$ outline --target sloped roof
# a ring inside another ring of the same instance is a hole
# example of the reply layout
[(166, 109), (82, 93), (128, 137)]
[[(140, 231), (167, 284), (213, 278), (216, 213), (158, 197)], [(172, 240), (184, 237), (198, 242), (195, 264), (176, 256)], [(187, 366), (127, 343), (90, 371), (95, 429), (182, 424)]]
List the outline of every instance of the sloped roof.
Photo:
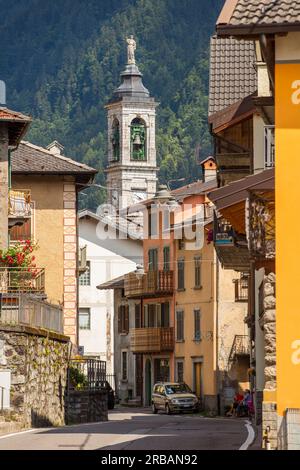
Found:
[(221, 35), (228, 35), (232, 34), (237, 35), (241, 34), (254, 35), (262, 32), (267, 33), (296, 30), (300, 30), (300, 4), (299, 0), (227, 0), (217, 21), (217, 32)]
[(248, 190), (274, 190), (274, 182), (275, 172), (274, 167), (255, 174), (250, 175), (242, 179), (232, 182), (225, 186), (214, 190), (208, 194), (208, 198), (213, 202), (218, 210), (221, 210), (243, 201), (249, 197)]
[(123, 275), (108, 281), (107, 281), (97, 286), (97, 289), (102, 290), (122, 288), (124, 288), (124, 279), (125, 275)]
[(141, 241), (143, 236), (143, 230), (133, 221), (129, 221), (118, 215), (112, 216), (114, 215), (100, 215), (89, 210), (85, 209), (80, 211), (78, 215), (78, 219), (90, 218), (88, 219), (93, 219), (97, 222), (100, 222), (129, 236), (129, 238), (137, 241)]
[(252, 94), (257, 90), (257, 75), (254, 66), (256, 59), (254, 41), (241, 41), (231, 38), (220, 38), (212, 36), (210, 46), (210, 74), (209, 97), (209, 118), (216, 113), (225, 109)]
[(73, 160), (64, 156), (52, 153), (48, 150), (25, 141), (22, 141), (16, 150), (12, 154), (11, 160), (12, 162), (12, 173), (17, 174), (64, 174), (77, 175), (84, 174), (92, 176), (97, 173), (97, 170), (79, 162)]
[(8, 129), (9, 145), (14, 146), (18, 145), (20, 141), (26, 132), (32, 120), (31, 117), (27, 116), (23, 114), (9, 109), (5, 107), (0, 107), (0, 122), (4, 122), (7, 123)]

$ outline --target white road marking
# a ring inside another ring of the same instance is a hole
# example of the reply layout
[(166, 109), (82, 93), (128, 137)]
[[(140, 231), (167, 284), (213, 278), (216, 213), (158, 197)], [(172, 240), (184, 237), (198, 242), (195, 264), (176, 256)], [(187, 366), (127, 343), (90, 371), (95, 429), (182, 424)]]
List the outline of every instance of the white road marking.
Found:
[[(4, 436), (0, 436), (0, 439), (4, 439), (12, 437), (17, 436), (24, 434), (31, 433), (40, 430), (37, 428), (33, 429), (30, 429), (22, 431), (12, 433), (3, 435)], [(45, 428), (42, 429), (45, 430)]]
[(254, 430), (250, 421), (246, 419), (245, 423), (248, 433), (247, 439), (246, 440), (239, 449), (240, 450), (247, 450), (249, 446), (253, 443), (255, 436)]

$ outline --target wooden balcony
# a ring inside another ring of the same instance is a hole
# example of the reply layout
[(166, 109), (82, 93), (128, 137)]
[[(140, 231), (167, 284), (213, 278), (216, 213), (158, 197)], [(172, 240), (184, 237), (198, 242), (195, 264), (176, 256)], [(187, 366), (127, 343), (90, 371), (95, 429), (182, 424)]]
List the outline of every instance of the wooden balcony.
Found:
[(131, 351), (134, 353), (157, 353), (164, 352), (173, 351), (174, 347), (174, 327), (161, 327), (159, 328), (139, 328), (130, 330), (131, 336)]
[(44, 295), (45, 293), (45, 268), (36, 268), (0, 267), (0, 293), (26, 293)]
[(8, 223), (10, 228), (16, 225), (22, 225), (25, 221), (31, 217), (31, 194), (29, 190), (9, 190), (8, 213)]
[(125, 276), (125, 281), (124, 285), (125, 291), (125, 296), (129, 298), (152, 297), (159, 297), (161, 296), (172, 295), (174, 288), (174, 271), (169, 271), (159, 270), (157, 271), (149, 271), (146, 273), (141, 274), (135, 273), (130, 273)]

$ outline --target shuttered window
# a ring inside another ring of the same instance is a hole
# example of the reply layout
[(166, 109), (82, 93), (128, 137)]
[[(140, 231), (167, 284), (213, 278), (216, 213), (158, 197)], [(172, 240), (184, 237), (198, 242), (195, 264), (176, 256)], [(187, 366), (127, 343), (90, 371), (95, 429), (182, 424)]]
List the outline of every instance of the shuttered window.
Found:
[(151, 271), (156, 271), (158, 268), (158, 254), (157, 249), (150, 249), (148, 252), (148, 261), (149, 265), (148, 269)]
[(168, 246), (163, 248), (163, 267), (164, 271), (170, 271), (170, 247)]
[(201, 260), (200, 256), (198, 256), (194, 258), (195, 279), (195, 288), (200, 288), (201, 286)]
[(128, 355), (127, 351), (122, 351), (122, 380), (127, 380), (128, 378), (128, 360), (127, 362)]
[(118, 311), (118, 333), (121, 334), (128, 334), (129, 330), (129, 306), (127, 305), (120, 305)]
[(181, 361), (177, 361), (176, 366), (176, 378), (177, 382), (184, 382), (184, 363), (181, 359)]
[(184, 339), (184, 312), (181, 310), (176, 312), (176, 340), (179, 341), (183, 341)]
[(201, 339), (201, 327), (200, 322), (201, 318), (201, 314), (199, 309), (195, 310), (194, 311), (194, 340), (196, 341), (200, 341)]
[(184, 259), (179, 259), (178, 262), (177, 267), (178, 265), (178, 289), (182, 290), (183, 288), (184, 290)]
[(141, 305), (139, 304), (135, 304), (135, 328), (141, 328)]
[(161, 327), (169, 327), (170, 325), (169, 305), (169, 302), (166, 302), (161, 304)]

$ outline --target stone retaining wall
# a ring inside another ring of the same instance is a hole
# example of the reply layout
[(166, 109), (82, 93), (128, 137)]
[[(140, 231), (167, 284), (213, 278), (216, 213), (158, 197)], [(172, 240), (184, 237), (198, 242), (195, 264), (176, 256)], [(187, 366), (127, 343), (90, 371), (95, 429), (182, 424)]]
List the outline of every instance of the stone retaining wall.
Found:
[(40, 329), (21, 326), (0, 326), (0, 370), (11, 370), (10, 410), (2, 414), (6, 420), (18, 422), (23, 428), (47, 426), (59, 426), (65, 424), (65, 393), (69, 344), (69, 337)]
[(67, 396), (66, 419), (66, 424), (75, 424), (92, 422), (107, 421), (108, 419), (107, 392), (103, 390), (86, 391), (82, 390), (78, 391), (72, 390), (69, 391)]

